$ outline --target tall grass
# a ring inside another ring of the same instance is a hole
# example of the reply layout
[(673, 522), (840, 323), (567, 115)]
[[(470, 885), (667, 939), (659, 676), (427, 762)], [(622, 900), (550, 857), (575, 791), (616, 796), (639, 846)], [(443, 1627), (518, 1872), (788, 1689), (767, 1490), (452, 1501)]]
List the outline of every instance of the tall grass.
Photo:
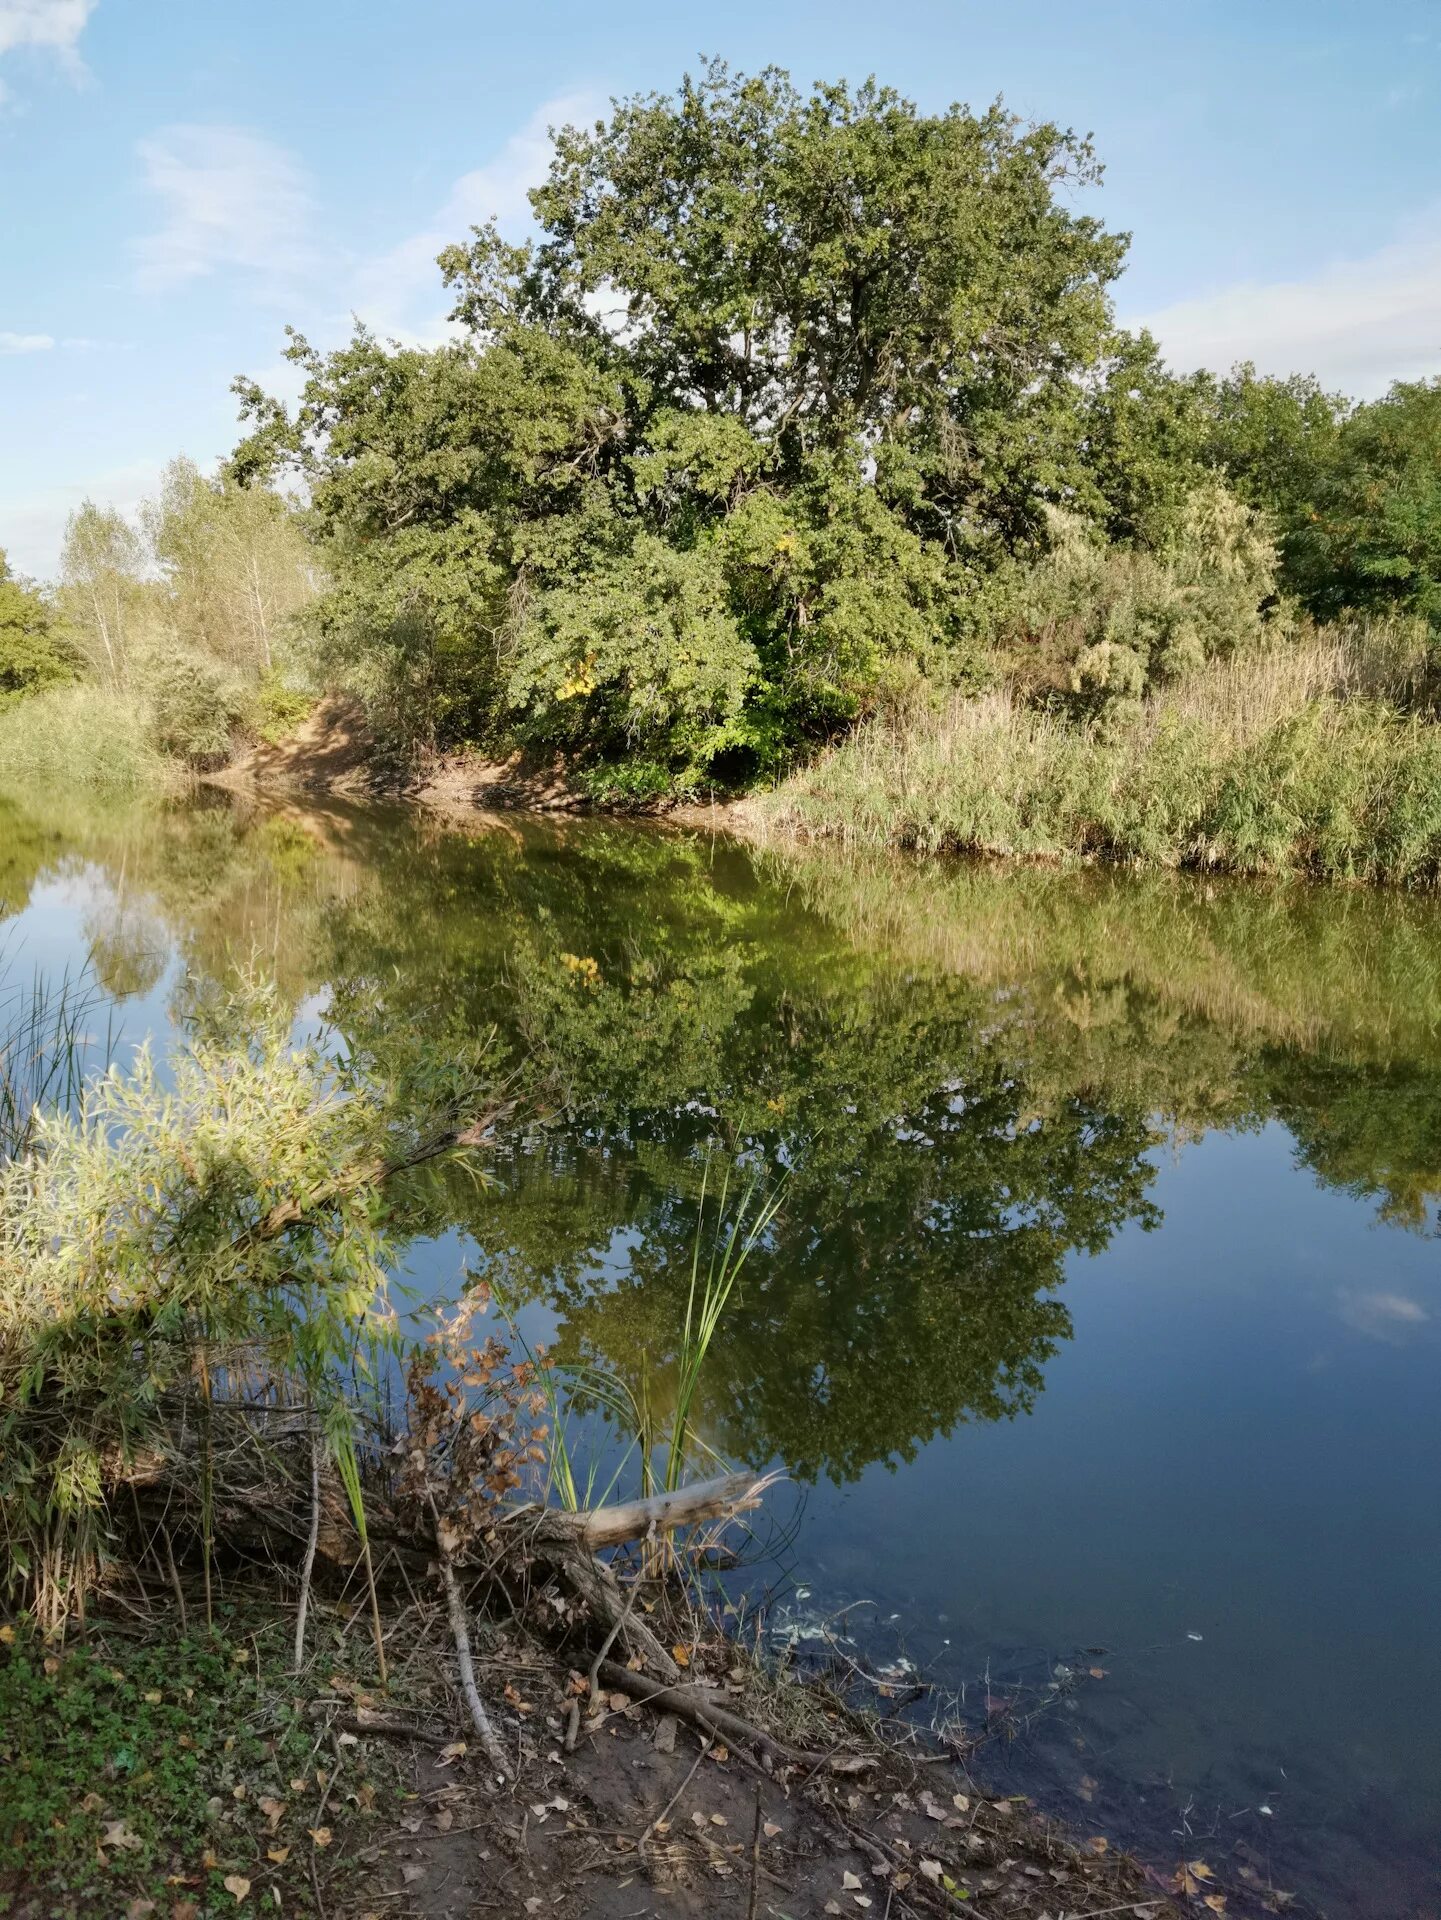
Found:
[(184, 765), (159, 753), (150, 743), (148, 711), (138, 701), (89, 683), (51, 689), (0, 712), (0, 784), (182, 791), (190, 782)]
[[(697, 1408), (707, 1362), (749, 1256), (765, 1236), (781, 1204), (783, 1188), (766, 1189), (759, 1176), (749, 1179), (732, 1210), (733, 1169), (728, 1166), (721, 1178), (713, 1222), (708, 1210), (711, 1170), (707, 1164), (702, 1183), (685, 1310), (675, 1352), (657, 1378), (649, 1352), (639, 1354), (639, 1379), (635, 1388), (612, 1370), (540, 1359), (536, 1375), (550, 1415), (548, 1488), (569, 1511), (611, 1497), (625, 1477), (632, 1461), (638, 1458), (640, 1495), (677, 1491), (691, 1470), (724, 1464), (698, 1431)], [(578, 1446), (569, 1415), (573, 1408), (600, 1410), (622, 1437), (623, 1451), (602, 1487), (593, 1448), (584, 1475), (577, 1470)]]
[(879, 716), (814, 765), (750, 804), (757, 825), (871, 845), (1060, 861), (1090, 856), (1122, 862), (1250, 873), (1284, 873), (1427, 886), (1441, 883), (1441, 725), (1390, 696), (1416, 681), (1415, 663), (1383, 656), (1377, 635), (1327, 636), (1217, 663), (1148, 699), (1137, 719), (1116, 731), (1087, 727), (1001, 692)]
[(27, 984), (5, 979), (5, 953), (0, 949), (0, 1166), (21, 1157), (31, 1144), (39, 1118), (48, 1110), (70, 1110), (80, 1093), (91, 1042), (87, 1030), (103, 996), (88, 975), (62, 977), (57, 984), (39, 975)]

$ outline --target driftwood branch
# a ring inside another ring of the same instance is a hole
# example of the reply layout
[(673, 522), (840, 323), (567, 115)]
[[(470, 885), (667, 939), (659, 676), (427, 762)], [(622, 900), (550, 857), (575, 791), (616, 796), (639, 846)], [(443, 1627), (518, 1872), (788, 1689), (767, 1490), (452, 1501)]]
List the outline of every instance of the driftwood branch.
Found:
[(503, 1778), (508, 1778), (511, 1770), (505, 1753), (499, 1742), (480, 1696), (474, 1672), (464, 1600), (441, 1522), (432, 1497), (430, 1504), (436, 1527), (438, 1562), (446, 1594), (450, 1624), (457, 1655), (461, 1684), (478, 1738), (493, 1769)]

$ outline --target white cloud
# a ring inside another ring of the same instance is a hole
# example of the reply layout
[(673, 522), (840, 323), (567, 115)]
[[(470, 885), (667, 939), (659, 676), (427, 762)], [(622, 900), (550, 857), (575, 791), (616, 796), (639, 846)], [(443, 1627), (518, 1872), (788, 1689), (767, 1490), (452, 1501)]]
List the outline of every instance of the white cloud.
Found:
[(1367, 256), (1333, 260), (1305, 278), (1268, 283), (1246, 282), (1179, 302), (1134, 319), (1154, 332), (1173, 367), (1186, 370), (1201, 366), (1224, 371), (1240, 360), (1251, 360), (1265, 373), (1314, 372), (1324, 385), (1363, 399), (1384, 392), (1393, 380), (1422, 378), (1441, 373), (1441, 208), (1437, 206)]
[(0, 329), (0, 355), (23, 355), (52, 350), (55, 345), (53, 337), (47, 334), (35, 333), (24, 334)]
[(53, 51), (67, 61), (75, 57), (77, 44), (97, 0), (0, 0), (0, 55), (22, 46), (40, 47)]
[(491, 160), (459, 177), (428, 224), (359, 270), (355, 303), (361, 316), (380, 331), (429, 345), (447, 331), (438, 317), (443, 296), (435, 260), (442, 248), (466, 238), (471, 228), (493, 217), (510, 238), (520, 238), (533, 219), (527, 193), (544, 179), (552, 156), (548, 128), (593, 117), (599, 101), (588, 94), (569, 94), (544, 102)]
[(146, 185), (164, 206), (164, 224), (137, 244), (139, 282), (145, 289), (158, 292), (225, 269), (250, 273), (259, 289), (281, 290), (314, 263), (315, 247), (311, 231), (313, 204), (305, 177), (289, 152), (248, 129), (218, 125), (174, 125), (139, 143)]

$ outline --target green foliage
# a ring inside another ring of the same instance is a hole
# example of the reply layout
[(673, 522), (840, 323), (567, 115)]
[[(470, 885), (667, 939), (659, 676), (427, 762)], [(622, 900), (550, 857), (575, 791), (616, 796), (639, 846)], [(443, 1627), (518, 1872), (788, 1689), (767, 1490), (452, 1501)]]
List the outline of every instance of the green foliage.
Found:
[(146, 663), (145, 694), (149, 738), (159, 754), (193, 767), (218, 766), (228, 757), (236, 735), (253, 715), (253, 707), (244, 690), (218, 664), (204, 656), (174, 653)]
[(1309, 649), (1285, 647), (1215, 663), (1173, 689), (1164, 689), (1111, 729), (1085, 728), (998, 696), (873, 725), (759, 805), (805, 832), (833, 833), (854, 841), (1050, 859), (1099, 857), (1135, 864), (1181, 865), (1244, 873), (1302, 872), (1320, 877), (1427, 886), (1441, 885), (1441, 729), (1351, 688), (1353, 669), (1342, 648), (1317, 642)]
[(1290, 543), (1308, 602), (1320, 614), (1332, 614), (1343, 608), (1396, 609), (1415, 612), (1441, 634), (1441, 380), (1395, 385), (1384, 399), (1357, 407), (1337, 430), (1333, 457), (1324, 465), (1314, 484), (1310, 510)]
[(312, 619), (318, 669), (356, 688), (392, 739), (442, 745), (508, 733), (610, 764), (634, 757), (684, 787), (749, 777), (870, 709), (900, 661), (954, 680), (978, 566), (1040, 534), (1045, 505), (1082, 479), (1082, 379), (1113, 339), (1106, 291), (1125, 244), (1067, 206), (1064, 189), (1096, 174), (1088, 145), (1054, 126), (1024, 127), (999, 107), (924, 115), (887, 88), (826, 85), (804, 95), (774, 69), (748, 79), (712, 62), (674, 96), (621, 101), (607, 124), (559, 132), (549, 178), (533, 197), (542, 240), (516, 249), (487, 227), (441, 257), (465, 337), (434, 352), (384, 347), (365, 331), (329, 357), (291, 342), (307, 383), (294, 415), (243, 383), (241, 407), (254, 428), (231, 467), (242, 482), (291, 466), (308, 484), (310, 523), (332, 580)]
[(1136, 715), (1141, 698), (1156, 686), (1180, 680), (1214, 659), (1228, 659), (1285, 636), (1286, 620), (1262, 616), (1276, 584), (1276, 553), (1263, 523), (1214, 480), (1199, 485), (1181, 502), (1173, 531), (1157, 551), (1105, 544), (1075, 517), (1056, 516), (1052, 551), (1017, 578), (1005, 636), (1018, 683), (1038, 690), (1065, 689), (1081, 712), (1115, 720)]
[[(168, 1914), (183, 1896), (197, 1917), (234, 1913), (237, 1901), (223, 1882), (237, 1875), (252, 1883), (251, 1904), (279, 1882), (287, 1910), (314, 1911), (305, 1872), (282, 1873), (267, 1851), (292, 1846), (297, 1867), (307, 1856), (306, 1812), (288, 1783), (302, 1777), (314, 1802), (312, 1731), (288, 1689), (267, 1683), (262, 1697), (256, 1659), (279, 1666), (280, 1636), (272, 1625), (235, 1619), (231, 1638), (127, 1644), (123, 1652), (79, 1646), (58, 1656), (28, 1633), (6, 1629), (11, 1644), (0, 1646), (0, 1913), (126, 1913), (137, 1900)], [(257, 1698), (264, 1700), (264, 1727), (257, 1726)], [(260, 1802), (281, 1810), (272, 1824)]]
[(161, 1405), (210, 1369), (249, 1364), (301, 1383), (309, 1400), (333, 1403), (338, 1369), (370, 1371), (370, 1354), (397, 1344), (387, 1296), (387, 1246), (374, 1187), (378, 1167), (416, 1150), (418, 1128), (447, 1109), (465, 1069), (426, 1061), (378, 1086), (356, 1061), (290, 1045), (288, 1020), (268, 988), (196, 1002), (191, 1036), (161, 1074), (146, 1051), (87, 1086), (73, 1114), (54, 1110), (39, 1116), (26, 1153), (0, 1170), (0, 1507), (10, 1580), (29, 1582), (53, 1614), (62, 1605), (64, 1583), (83, 1582), (105, 1496), (107, 1470), (142, 1444), (165, 1446)]
[(207, 481), (193, 462), (179, 457), (166, 468), (159, 496), (141, 509), (151, 550), (168, 586), (167, 618), (183, 652), (212, 662), (231, 678), (252, 681), (277, 669), (278, 655), (288, 643), (291, 622), (313, 595), (313, 565), (292, 504), (265, 486), (242, 487), (229, 477)]
[(12, 573), (4, 552), (0, 549), (0, 711), (22, 699), (73, 679), (77, 663), (72, 649), (64, 635), (52, 604), (28, 582)]

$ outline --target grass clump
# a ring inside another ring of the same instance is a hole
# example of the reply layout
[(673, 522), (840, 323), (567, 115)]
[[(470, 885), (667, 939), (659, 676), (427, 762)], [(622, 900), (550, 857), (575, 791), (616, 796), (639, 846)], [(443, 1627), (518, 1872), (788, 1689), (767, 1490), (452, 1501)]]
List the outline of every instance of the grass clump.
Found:
[(84, 786), (99, 789), (143, 789), (177, 792), (189, 785), (184, 765), (165, 756), (154, 743), (148, 710), (141, 701), (87, 682), (48, 690), (0, 713), (0, 783), (12, 785)]
[(1441, 727), (1388, 696), (1396, 669), (1394, 635), (1365, 633), (1303, 642), (1212, 663), (1186, 680), (1152, 693), (1128, 722), (1084, 725), (1003, 691), (931, 706), (920, 701), (876, 720), (753, 806), (758, 822), (865, 845), (1061, 861), (1095, 857), (1123, 863), (1432, 886), (1441, 881)]

